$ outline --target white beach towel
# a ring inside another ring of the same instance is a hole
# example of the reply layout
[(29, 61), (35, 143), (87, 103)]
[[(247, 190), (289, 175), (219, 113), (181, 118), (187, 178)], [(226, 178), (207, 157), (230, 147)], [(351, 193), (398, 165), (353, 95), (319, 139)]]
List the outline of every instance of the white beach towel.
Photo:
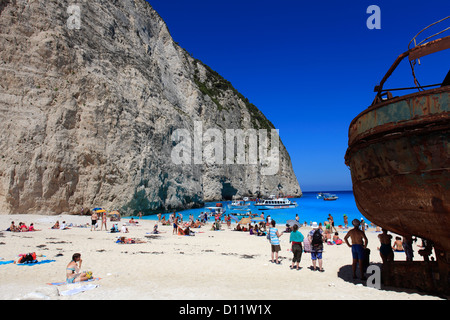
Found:
[(83, 292), (91, 290), (98, 287), (99, 285), (90, 284), (86, 284), (69, 290), (62, 291), (61, 290), (60, 295), (67, 296), (69, 296), (77, 294)]

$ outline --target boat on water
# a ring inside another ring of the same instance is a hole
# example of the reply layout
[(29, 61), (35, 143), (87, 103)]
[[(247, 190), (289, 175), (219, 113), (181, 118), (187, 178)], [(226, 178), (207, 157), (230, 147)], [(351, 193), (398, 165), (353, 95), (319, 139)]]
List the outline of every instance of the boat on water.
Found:
[[(350, 168), (355, 200), (359, 211), (370, 221), (383, 228), (401, 235), (408, 239), (414, 236), (423, 239), (427, 245), (416, 253), (414, 260), (422, 256), (424, 261), (395, 261), (382, 267), (399, 269), (386, 271), (386, 278), (398, 276), (388, 281), (392, 284), (403, 282), (400, 286), (415, 285), (426, 291), (450, 293), (450, 153), (450, 73), (447, 59), (442, 64), (442, 75), (447, 74), (441, 83), (430, 85), (421, 85), (416, 77), (415, 64), (420, 58), (441, 51), (450, 49), (450, 35), (432, 41), (430, 36), (419, 42), (417, 37), (431, 25), (417, 34), (411, 41), (407, 51), (400, 54), (381, 81), (375, 88), (376, 96), (371, 106), (359, 114), (350, 124), (348, 146), (345, 156), (345, 163)], [(415, 87), (387, 89), (383, 85), (404, 58), (408, 58), (411, 68)], [(392, 91), (413, 89), (418, 91), (401, 96), (393, 96)], [(436, 261), (429, 261), (434, 246)], [(434, 35), (444, 33), (448, 28)], [(450, 16), (439, 21), (449, 20)]]
[(338, 199), (338, 197), (336, 195), (328, 193), (321, 193), (323, 192), (319, 193), (318, 194), (316, 197), (318, 199), (323, 199), (325, 201), (333, 201)]
[(244, 198), (243, 200), (233, 200), (231, 204), (228, 205), (228, 208), (230, 209), (247, 210), (251, 203), (248, 200), (248, 198)]
[(257, 201), (254, 205), (260, 210), (265, 209), (285, 209), (294, 208), (298, 206), (298, 204), (286, 198), (276, 198), (276, 197), (272, 195), (267, 199), (261, 199)]
[(206, 207), (208, 216), (222, 215), (225, 214), (226, 210), (222, 205), (222, 203), (216, 203), (216, 206)]

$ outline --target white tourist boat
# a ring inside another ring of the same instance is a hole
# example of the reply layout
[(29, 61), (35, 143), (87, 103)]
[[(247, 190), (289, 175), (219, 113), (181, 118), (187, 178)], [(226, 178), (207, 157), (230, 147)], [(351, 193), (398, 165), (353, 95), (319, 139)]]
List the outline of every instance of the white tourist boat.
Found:
[(231, 204), (228, 205), (228, 208), (231, 209), (236, 209), (240, 210), (244, 209), (248, 209), (251, 203), (248, 200), (247, 202), (248, 198), (244, 198), (243, 200), (233, 200)]
[(293, 202), (286, 198), (276, 198), (272, 196), (268, 199), (262, 199), (255, 203), (256, 207), (268, 209), (283, 209), (294, 208), (298, 206), (297, 202)]

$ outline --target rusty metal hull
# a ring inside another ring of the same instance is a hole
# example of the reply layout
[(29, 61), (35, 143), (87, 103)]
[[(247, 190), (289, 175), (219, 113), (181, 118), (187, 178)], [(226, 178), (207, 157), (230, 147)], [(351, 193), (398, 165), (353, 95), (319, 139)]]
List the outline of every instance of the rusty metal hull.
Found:
[(354, 193), (358, 208), (369, 220), (382, 227), (402, 235), (413, 235), (433, 241), (436, 247), (446, 252), (450, 252), (450, 148), (449, 144), (450, 132), (450, 86), (429, 90), (393, 99), (374, 105), (357, 116), (352, 122), (349, 129), (349, 146), (345, 158), (346, 164), (350, 167)]

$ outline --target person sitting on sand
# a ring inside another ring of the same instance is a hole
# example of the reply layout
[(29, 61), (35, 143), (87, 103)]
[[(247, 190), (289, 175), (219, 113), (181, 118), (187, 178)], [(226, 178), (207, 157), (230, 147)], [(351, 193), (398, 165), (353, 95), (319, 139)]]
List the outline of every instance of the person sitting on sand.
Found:
[(396, 239), (392, 248), (394, 251), (395, 252), (404, 252), (403, 245), (401, 237), (396, 236), (398, 237), (394, 238)]
[(344, 240), (340, 239), (338, 231), (337, 233), (336, 231), (333, 237), (333, 242), (337, 245), (339, 245), (343, 243), (343, 241)]
[(39, 230), (34, 228), (34, 223), (31, 223), (28, 229), (28, 231), (32, 232), (35, 231), (41, 231)]
[(193, 227), (196, 228), (200, 228), (201, 227), (201, 223), (199, 219), (198, 218), (195, 222)]
[(128, 228), (127, 228), (125, 223), (124, 223), (121, 228), (121, 232), (124, 233), (128, 233), (129, 232)]
[(59, 229), (60, 226), (59, 221), (55, 221), (57, 222), (50, 228), (53, 229)]
[(19, 231), (22, 232), (27, 232), (28, 230), (28, 228), (25, 223), (21, 222), (19, 224)]
[(66, 270), (66, 282), (70, 284), (71, 283), (79, 282), (88, 280), (92, 278), (92, 273), (88, 272), (80, 272), (82, 262), (81, 255), (80, 253), (76, 253), (74, 254), (73, 254), (71, 262), (67, 265)]
[(115, 224), (113, 224), (112, 228), (110, 230), (111, 233), (118, 233), (119, 231), (117, 223)]
[(129, 223), (133, 225), (137, 225), (139, 222), (134, 220), (134, 219), (132, 216), (131, 219), (130, 218)]
[(220, 220), (216, 220), (213, 224), (213, 230), (217, 230), (215, 231), (221, 230), (221, 227)]
[(66, 223), (64, 220), (60, 226), (60, 230), (65, 230), (70, 229), (66, 224)]
[(121, 236), (117, 242), (117, 243), (124, 244), (130, 244), (145, 243), (145, 241), (140, 240), (131, 238), (127, 238), (123, 236), (122, 237)]
[(161, 220), (162, 225), (170, 225), (170, 222), (166, 220), (166, 218), (164, 215)]
[(15, 223), (16, 222), (12, 221), (10, 226), (7, 230), (6, 228), (6, 231), (15, 232), (17, 231), (17, 226), (16, 228)]
[(242, 229), (239, 223), (238, 223), (234, 230), (237, 231), (242, 231)]
[(260, 231), (258, 227), (258, 223), (257, 225), (256, 223), (253, 231), (255, 235), (256, 234), (258, 236), (263, 236), (264, 234), (264, 232)]

